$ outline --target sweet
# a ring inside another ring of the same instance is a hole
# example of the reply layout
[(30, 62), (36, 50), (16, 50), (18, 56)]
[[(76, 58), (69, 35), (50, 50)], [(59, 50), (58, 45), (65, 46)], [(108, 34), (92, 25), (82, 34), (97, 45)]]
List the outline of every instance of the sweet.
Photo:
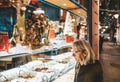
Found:
[(36, 68), (35, 71), (40, 72), (48, 70), (48, 68), (44, 67), (46, 68)]

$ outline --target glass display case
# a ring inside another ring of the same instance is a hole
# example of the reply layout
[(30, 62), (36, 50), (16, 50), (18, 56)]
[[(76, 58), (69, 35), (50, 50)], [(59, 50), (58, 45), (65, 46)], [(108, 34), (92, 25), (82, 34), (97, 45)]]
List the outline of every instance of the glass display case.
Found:
[[(24, 58), (26, 57), (23, 57), (22, 61), (24, 59), (25, 61), (23, 62), (28, 62), (23, 64), (24, 65), (20, 65), (11, 69), (4, 71), (0, 72), (0, 82), (6, 82), (4, 81), (11, 82), (32, 82), (30, 81), (35, 82), (42, 82), (42, 81), (46, 82), (50, 82), (54, 81), (53, 82), (58, 78), (63, 75), (70, 72), (67, 72), (74, 68), (75, 62), (74, 58), (72, 56), (72, 52), (68, 52), (64, 53), (57, 55), (52, 56), (48, 58), (47, 57), (45, 58), (39, 58), (38, 56), (37, 60), (30, 61), (26, 61)], [(15, 61), (16, 65), (17, 64), (22, 62), (20, 62), (20, 61), (16, 63)], [(45, 60), (49, 60), (50, 61), (45, 61)], [(15, 64), (11, 64), (14, 65), (15, 65)]]

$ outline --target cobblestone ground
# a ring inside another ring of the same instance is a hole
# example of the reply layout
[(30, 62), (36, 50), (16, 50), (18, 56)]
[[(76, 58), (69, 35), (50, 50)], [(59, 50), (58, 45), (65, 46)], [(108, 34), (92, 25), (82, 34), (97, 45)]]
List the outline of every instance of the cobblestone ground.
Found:
[(101, 54), (100, 55), (100, 59), (103, 69), (104, 82), (120, 82), (120, 46), (118, 47), (119, 46), (114, 46), (113, 43), (109, 42), (104, 42), (103, 46), (103, 50)]

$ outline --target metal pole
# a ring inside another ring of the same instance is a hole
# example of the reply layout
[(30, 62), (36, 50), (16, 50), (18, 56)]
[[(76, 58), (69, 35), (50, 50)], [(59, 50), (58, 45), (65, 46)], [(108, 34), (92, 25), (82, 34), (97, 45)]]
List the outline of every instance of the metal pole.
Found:
[(92, 44), (92, 0), (86, 0), (87, 13), (87, 22), (88, 34), (87, 38), (91, 46)]

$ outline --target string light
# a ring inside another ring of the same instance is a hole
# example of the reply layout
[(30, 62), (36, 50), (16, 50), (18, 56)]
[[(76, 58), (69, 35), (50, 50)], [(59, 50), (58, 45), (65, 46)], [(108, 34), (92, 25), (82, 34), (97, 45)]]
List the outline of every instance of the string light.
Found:
[(100, 11), (105, 11), (110, 12), (114, 12), (118, 13), (120, 11), (118, 10), (112, 10), (104, 9), (100, 9)]

